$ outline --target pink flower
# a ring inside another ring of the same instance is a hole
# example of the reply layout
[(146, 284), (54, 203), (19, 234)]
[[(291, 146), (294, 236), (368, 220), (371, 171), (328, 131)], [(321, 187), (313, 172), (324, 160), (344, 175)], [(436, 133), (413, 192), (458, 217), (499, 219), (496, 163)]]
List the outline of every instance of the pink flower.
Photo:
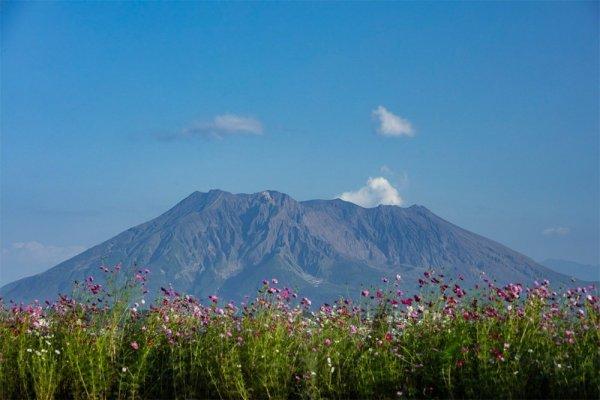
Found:
[(413, 299), (411, 298), (405, 298), (407, 299), (402, 299), (401, 302), (403, 305), (411, 306), (413, 301)]
[(367, 290), (363, 290), (361, 293), (362, 296), (364, 297), (368, 297), (369, 295), (369, 291)]
[(301, 302), (300, 302), (303, 306), (308, 307), (312, 304), (311, 300), (305, 297), (303, 298), (302, 298)]
[(325, 346), (329, 347), (329, 345), (330, 347), (332, 343), (331, 339), (327, 338), (324, 341)]
[(351, 334), (355, 334), (357, 331), (357, 327), (353, 325), (351, 325), (350, 328), (350, 332)]
[(208, 298), (211, 302), (216, 303), (217, 303), (218, 299), (219, 298), (215, 295), (209, 295)]
[(134, 341), (130, 343), (131, 348), (135, 350), (138, 350), (139, 348), (138, 342)]

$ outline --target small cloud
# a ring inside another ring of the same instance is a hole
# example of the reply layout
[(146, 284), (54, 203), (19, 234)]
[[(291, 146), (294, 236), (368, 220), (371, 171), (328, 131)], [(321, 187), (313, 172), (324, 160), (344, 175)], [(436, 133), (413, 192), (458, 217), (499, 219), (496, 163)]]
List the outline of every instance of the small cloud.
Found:
[(384, 165), (380, 168), (380, 172), (384, 175), (388, 177), (388, 179), (392, 181), (399, 189), (406, 189), (409, 185), (410, 181), (408, 175), (406, 171), (403, 171), (398, 173), (388, 166)]
[(384, 107), (380, 105), (377, 109), (373, 110), (372, 114), (378, 124), (376, 129), (379, 134), (383, 136), (389, 136), (393, 137), (404, 136), (413, 137), (415, 133), (414, 129), (409, 121), (389, 111)]
[(380, 172), (383, 174), (389, 175), (393, 175), (394, 173), (392, 169), (386, 165), (384, 165), (380, 168)]
[(157, 136), (161, 140), (170, 140), (187, 139), (195, 137), (205, 137), (222, 138), (226, 136), (237, 135), (262, 135), (264, 132), (264, 128), (261, 122), (255, 118), (236, 115), (234, 114), (225, 114), (215, 116), (211, 122), (202, 122), (193, 124), (178, 132)]
[(366, 185), (355, 191), (351, 191), (345, 192), (338, 196), (341, 199), (368, 208), (380, 205), (402, 205), (403, 201), (397, 189), (391, 185), (387, 179), (383, 177), (370, 178), (367, 181)]
[(62, 246), (46, 245), (33, 240), (28, 242), (16, 242), (3, 249), (3, 257), (10, 257), (11, 260), (15, 260), (20, 263), (31, 264), (42, 264), (47, 267), (51, 267), (84, 251), (86, 248), (82, 246)]
[(263, 133), (263, 127), (260, 121), (253, 118), (239, 116), (232, 114), (223, 114), (215, 117), (213, 123), (216, 130), (227, 133), (242, 133), (260, 135)]
[(549, 227), (551, 228), (547, 228), (542, 231), (542, 234), (546, 236), (564, 236), (570, 233), (570, 228), (564, 227)]

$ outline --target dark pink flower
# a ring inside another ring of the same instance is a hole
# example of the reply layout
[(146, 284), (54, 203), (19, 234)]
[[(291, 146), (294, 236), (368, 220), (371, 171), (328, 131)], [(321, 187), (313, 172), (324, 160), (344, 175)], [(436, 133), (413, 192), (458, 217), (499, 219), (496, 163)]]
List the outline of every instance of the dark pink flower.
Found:
[(411, 306), (413, 302), (413, 299), (411, 298), (405, 298), (407, 299), (402, 299), (401, 302), (403, 305)]

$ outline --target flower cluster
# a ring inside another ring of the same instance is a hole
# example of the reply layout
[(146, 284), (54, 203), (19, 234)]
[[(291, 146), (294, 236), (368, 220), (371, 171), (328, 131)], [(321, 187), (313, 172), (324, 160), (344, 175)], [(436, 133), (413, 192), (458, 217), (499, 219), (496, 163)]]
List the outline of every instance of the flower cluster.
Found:
[[(516, 283), (499, 286), (485, 277), (483, 286), (463, 287), (463, 276), (454, 281), (432, 270), (424, 271), (417, 281), (420, 293), (408, 295), (399, 275), (395, 279), (383, 278), (381, 287), (363, 288), (356, 296), (315, 307), (312, 301), (274, 279), (265, 279), (256, 297), (237, 303), (210, 294), (203, 298), (181, 294), (171, 287), (161, 287), (161, 295), (155, 302), (146, 302), (149, 269), (133, 269), (129, 278), (120, 280), (122, 266), (101, 267), (103, 277), (87, 277), (72, 296), (61, 295), (54, 303), (0, 304), (0, 377), (1, 397), (151, 397), (224, 397), (228, 398), (299, 397), (321, 398), (420, 397), (520, 397), (534, 393), (544, 398), (548, 393), (570, 397), (597, 397), (600, 384), (597, 372), (600, 366), (597, 353), (600, 324), (600, 302), (594, 287), (576, 287), (557, 294), (546, 280), (529, 287)], [(526, 382), (521, 376), (540, 376), (539, 380)], [(19, 371), (14, 380), (7, 370)], [(120, 292), (110, 291), (120, 281)]]

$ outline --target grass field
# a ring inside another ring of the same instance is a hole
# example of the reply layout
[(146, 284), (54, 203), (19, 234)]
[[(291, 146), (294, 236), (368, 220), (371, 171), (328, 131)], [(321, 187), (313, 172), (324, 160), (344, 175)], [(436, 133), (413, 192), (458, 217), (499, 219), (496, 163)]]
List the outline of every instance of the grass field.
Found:
[(148, 271), (136, 271), (124, 282), (118, 267), (103, 268), (107, 284), (99, 285), (91, 277), (79, 285), (72, 297), (60, 297), (55, 303), (22, 305), (3, 302), (0, 311), (0, 395), (3, 399), (22, 398), (54, 399), (159, 398), (230, 398), (234, 399), (295, 398), (596, 398), (600, 397), (600, 301), (590, 288), (578, 288), (555, 294), (546, 281), (527, 289), (516, 284), (496, 288), (490, 281), (468, 292), (457, 282), (445, 281), (444, 277), (431, 271), (422, 276), (420, 295), (408, 295), (398, 290), (399, 281), (382, 281), (381, 287), (362, 291), (355, 302), (344, 300), (318, 308), (275, 280), (266, 280), (256, 298), (246, 304), (232, 304), (212, 296), (200, 301), (164, 287), (161, 299), (151, 305), (143, 301)]

